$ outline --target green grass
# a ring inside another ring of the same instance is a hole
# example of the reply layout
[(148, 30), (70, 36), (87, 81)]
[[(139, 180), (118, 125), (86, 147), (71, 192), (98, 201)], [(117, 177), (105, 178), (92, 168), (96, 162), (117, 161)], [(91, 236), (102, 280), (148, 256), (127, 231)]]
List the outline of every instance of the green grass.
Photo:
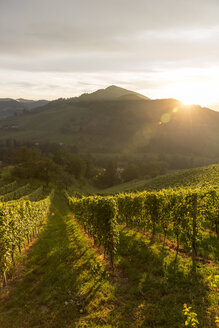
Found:
[(139, 189), (144, 187), (146, 183), (150, 182), (148, 181), (154, 181), (151, 179), (135, 179), (128, 182), (113, 186), (100, 191), (101, 194), (114, 194), (122, 192), (126, 192), (130, 191), (139, 190)]
[(215, 322), (216, 318), (216, 313), (219, 303), (218, 294), (216, 288), (209, 287), (209, 277), (213, 276), (217, 273), (216, 269), (198, 263), (196, 272), (193, 271), (191, 258), (179, 256), (177, 262), (175, 260), (175, 252), (169, 250), (168, 247), (156, 242), (152, 243), (150, 239), (137, 232), (124, 228), (121, 231), (121, 239), (118, 258), (119, 266), (123, 269), (125, 274), (128, 278), (130, 285), (125, 294), (134, 302), (128, 310), (135, 315), (135, 322), (128, 327), (157, 327), (176, 328), (183, 327), (183, 319), (182, 311), (184, 302), (192, 307), (193, 311), (197, 313), (201, 328), (209, 328), (217, 327)]
[(219, 239), (218, 239), (216, 234), (215, 233), (203, 232), (202, 235), (202, 237), (199, 243), (198, 244), (198, 255), (211, 260), (219, 262)]
[(97, 255), (71, 214), (64, 199), (60, 195), (55, 197), (53, 209), (55, 215), (50, 217), (38, 240), (28, 256), (24, 257), (24, 273), (21, 279), (15, 281), (10, 288), (0, 291), (0, 328), (91, 328), (95, 327), (116, 328), (135, 328), (139, 327), (152, 328), (178, 328), (183, 327), (184, 318), (182, 312), (183, 304), (187, 303), (197, 313), (201, 328), (215, 328), (216, 310), (218, 306), (218, 295), (215, 287), (210, 284), (216, 273), (216, 269), (198, 263), (196, 273), (192, 269), (192, 263), (190, 257), (182, 257), (179, 253), (177, 263), (175, 259), (175, 253), (159, 242), (154, 242), (140, 233), (123, 227), (120, 228), (120, 243), (116, 259), (117, 265), (114, 273), (109, 273), (104, 264)]

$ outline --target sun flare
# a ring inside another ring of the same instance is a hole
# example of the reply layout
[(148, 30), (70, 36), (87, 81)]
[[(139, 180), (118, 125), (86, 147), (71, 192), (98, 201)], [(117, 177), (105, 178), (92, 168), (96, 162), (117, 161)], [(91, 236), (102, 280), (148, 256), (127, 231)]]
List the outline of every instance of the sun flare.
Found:
[(180, 100), (184, 105), (192, 105), (194, 104), (205, 105), (207, 101), (206, 96), (206, 92), (203, 91), (205, 90), (199, 90), (201, 89), (193, 85), (189, 86), (182, 85), (173, 88), (172, 93), (176, 99)]
[(163, 85), (160, 91), (160, 98), (172, 98), (176, 99), (180, 101), (186, 105), (199, 105), (205, 107), (205, 106), (210, 108), (211, 104), (216, 104), (218, 101), (218, 94), (219, 72), (219, 68), (215, 66), (207, 69), (190, 68), (186, 68), (174, 69), (167, 72), (159, 73), (157, 77), (159, 78)]

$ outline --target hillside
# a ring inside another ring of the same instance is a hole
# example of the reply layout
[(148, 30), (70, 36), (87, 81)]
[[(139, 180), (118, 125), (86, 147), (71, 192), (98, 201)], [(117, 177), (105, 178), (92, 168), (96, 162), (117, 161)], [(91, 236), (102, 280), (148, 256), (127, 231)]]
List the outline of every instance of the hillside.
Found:
[(176, 172), (163, 175), (156, 177), (152, 179), (147, 179), (135, 180), (105, 189), (100, 193), (107, 194), (112, 194), (122, 192), (146, 190), (151, 191), (156, 190), (160, 190), (166, 188), (173, 188), (175, 189), (179, 187), (195, 187), (199, 186), (200, 188), (205, 187), (210, 184), (219, 186), (219, 164), (215, 165), (212, 165), (204, 167), (197, 168), (177, 171)]
[[(209, 109), (198, 106), (186, 106), (174, 99), (164, 99), (156, 100), (142, 99), (134, 93), (132, 94), (127, 90), (115, 87), (110, 87), (104, 90), (99, 90), (89, 95), (83, 95), (77, 98), (61, 99), (51, 102), (46, 105), (31, 112), (18, 117), (12, 117), (1, 121), (0, 140), (13, 139), (24, 141), (41, 142), (57, 142), (76, 146), (79, 151), (87, 153), (112, 153), (127, 154), (131, 153), (178, 154), (189, 156), (203, 156), (216, 163), (219, 159), (219, 150), (218, 146), (219, 134), (219, 113)], [(109, 97), (117, 98), (113, 100)]]
[(0, 98), (0, 119), (7, 118), (5, 117), (11, 116), (15, 114), (22, 113), (23, 109), (24, 111), (24, 107), (22, 104), (15, 100), (8, 98)]
[(5, 98), (0, 98), (0, 119), (2, 119), (13, 116), (14, 115), (20, 115), (26, 110), (32, 110), (36, 108), (41, 107), (47, 104), (49, 102), (46, 100), (38, 100), (38, 101), (22, 99), (22, 98), (14, 100), (15, 99)]
[(122, 88), (113, 85), (111, 86), (110, 86), (105, 89), (101, 89), (89, 94), (87, 93), (81, 95), (80, 97), (76, 98), (79, 101), (101, 101), (106, 100), (104, 101), (111, 100), (138, 100), (140, 99), (149, 100), (149, 98), (142, 95), (138, 93)]
[(30, 110), (40, 107), (44, 106), (50, 101), (44, 100), (29, 100), (21, 98), (17, 99), (17, 100), (25, 109)]

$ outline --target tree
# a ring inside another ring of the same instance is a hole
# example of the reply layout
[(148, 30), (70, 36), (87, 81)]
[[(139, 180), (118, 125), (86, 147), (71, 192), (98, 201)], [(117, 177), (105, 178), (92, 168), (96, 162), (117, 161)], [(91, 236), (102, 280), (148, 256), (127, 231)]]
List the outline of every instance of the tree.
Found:
[(135, 179), (139, 177), (139, 167), (137, 165), (133, 164), (129, 164), (124, 170), (122, 173), (122, 177), (125, 182), (128, 181)]
[(15, 152), (13, 156), (13, 163), (16, 164), (20, 164), (23, 166), (27, 167), (40, 159), (41, 155), (40, 151), (36, 148), (29, 148), (25, 146), (24, 146), (15, 151)]
[(60, 166), (55, 163), (50, 157), (44, 157), (42, 160), (37, 163), (36, 171), (35, 173), (35, 177), (45, 181), (48, 186), (48, 184), (49, 182), (54, 180), (55, 183), (56, 179), (56, 178), (60, 171)]
[(66, 168), (67, 167), (69, 163), (71, 158), (71, 154), (64, 149), (60, 149), (56, 151), (53, 157), (54, 162), (57, 164), (62, 166)]
[(85, 176), (88, 180), (89, 179), (93, 177), (97, 174), (97, 169), (94, 164), (94, 163), (91, 157), (90, 157), (86, 159), (86, 169)]
[(75, 154), (73, 155), (72, 155), (67, 165), (67, 171), (71, 174), (73, 174), (76, 179), (80, 179), (80, 178), (84, 177), (86, 170), (86, 163), (79, 155)]
[(107, 165), (106, 169), (101, 172), (95, 177), (94, 182), (98, 187), (101, 187), (106, 188), (112, 186), (121, 182), (121, 181), (117, 174), (116, 169), (116, 163), (113, 161), (109, 161)]

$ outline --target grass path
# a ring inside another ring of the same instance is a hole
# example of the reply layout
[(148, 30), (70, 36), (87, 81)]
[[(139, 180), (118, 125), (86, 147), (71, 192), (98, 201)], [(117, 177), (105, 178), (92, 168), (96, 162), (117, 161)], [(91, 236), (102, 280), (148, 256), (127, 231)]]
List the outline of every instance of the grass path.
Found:
[(106, 317), (112, 308), (113, 292), (113, 287), (110, 283), (104, 268), (97, 262), (95, 254), (92, 249), (88, 248), (85, 238), (83, 238), (78, 228), (69, 216), (68, 209), (64, 201), (60, 198), (56, 198), (54, 204), (53, 210), (56, 214), (50, 218), (44, 230), (30, 253), (22, 279), (14, 283), (16, 288), (8, 288), (2, 291), (0, 295), (0, 328), (36, 328), (93, 327), (98, 327), (98, 322), (103, 326)]

